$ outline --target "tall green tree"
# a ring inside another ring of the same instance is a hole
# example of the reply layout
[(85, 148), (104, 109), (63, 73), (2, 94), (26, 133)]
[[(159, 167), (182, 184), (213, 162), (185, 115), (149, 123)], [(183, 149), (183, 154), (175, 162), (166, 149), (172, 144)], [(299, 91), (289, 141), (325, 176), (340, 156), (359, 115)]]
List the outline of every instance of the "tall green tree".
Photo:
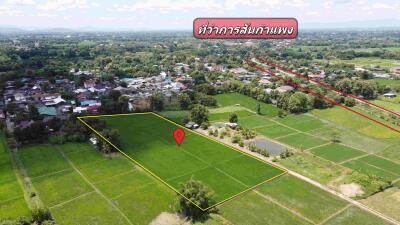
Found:
[(208, 110), (205, 106), (198, 104), (194, 106), (191, 111), (191, 120), (197, 123), (198, 124), (202, 124), (203, 122), (207, 122), (208, 120), (209, 111)]
[(180, 208), (180, 212), (185, 216), (190, 218), (194, 220), (199, 220), (203, 219), (208, 216), (209, 211), (204, 211), (199, 208), (200, 207), (203, 209), (207, 208), (213, 204), (212, 202), (213, 192), (201, 182), (192, 179), (188, 181), (188, 182), (184, 184), (180, 191), (183, 196), (179, 195), (178, 198)]
[(155, 92), (150, 98), (150, 106), (153, 111), (159, 111), (163, 110), (164, 106), (164, 97), (162, 93), (160, 92)]
[(178, 96), (178, 101), (180, 105), (181, 109), (188, 109), (192, 103), (190, 96), (186, 93), (183, 93)]

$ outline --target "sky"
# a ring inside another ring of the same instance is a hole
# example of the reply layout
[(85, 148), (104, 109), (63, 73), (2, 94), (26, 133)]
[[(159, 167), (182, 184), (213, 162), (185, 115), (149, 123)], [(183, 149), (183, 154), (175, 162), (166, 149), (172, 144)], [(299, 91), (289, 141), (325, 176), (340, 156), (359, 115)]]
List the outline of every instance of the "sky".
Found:
[(190, 30), (194, 19), (198, 17), (293, 17), (298, 19), (300, 28), (302, 24), (323, 23), (340, 23), (352, 21), (365, 21), (394, 20), (400, 18), (400, 0), (394, 0), (371, 1), (365, 0), (150, 0), (32, 0), (0, 0), (0, 27), (37, 28), (64, 28), (83, 29), (87, 28), (112, 29), (150, 30), (169, 29), (177, 29)]

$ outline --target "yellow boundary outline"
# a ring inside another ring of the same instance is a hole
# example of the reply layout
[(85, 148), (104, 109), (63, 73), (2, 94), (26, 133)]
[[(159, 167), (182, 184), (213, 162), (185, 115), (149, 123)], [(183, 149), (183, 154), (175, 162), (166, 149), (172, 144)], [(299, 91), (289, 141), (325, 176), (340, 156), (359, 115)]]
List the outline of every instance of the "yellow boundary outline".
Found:
[[(132, 161), (161, 182), (180, 195), (190, 202), (203, 211), (207, 211), (208, 209), (212, 208), (229, 201), (235, 198), (244, 193), (256, 188), (261, 185), (277, 178), (287, 173), (287, 171), (281, 168), (266, 161), (264, 161), (248, 153), (242, 151), (224, 143), (206, 136), (205, 135), (194, 131), (172, 121), (160, 115), (153, 112), (145, 112), (141, 113), (116, 114), (107, 115), (83, 116), (77, 117), (78, 120), (94, 132), (100, 137), (116, 149), (127, 158)], [(226, 199), (216, 203), (206, 208), (203, 208), (198, 205), (185, 196), (165, 181), (141, 164), (128, 155), (108, 140), (97, 131), (89, 125), (82, 119), (87, 118), (92, 118), (109, 117), (118, 116), (141, 115), (145, 115), (147, 114), (153, 115), (184, 129), (195, 134), (199, 135), (219, 144), (221, 144), (233, 150), (250, 157), (259, 161), (263, 163), (271, 166), (282, 171), (282, 173), (268, 179), (257, 184), (234, 195)]]

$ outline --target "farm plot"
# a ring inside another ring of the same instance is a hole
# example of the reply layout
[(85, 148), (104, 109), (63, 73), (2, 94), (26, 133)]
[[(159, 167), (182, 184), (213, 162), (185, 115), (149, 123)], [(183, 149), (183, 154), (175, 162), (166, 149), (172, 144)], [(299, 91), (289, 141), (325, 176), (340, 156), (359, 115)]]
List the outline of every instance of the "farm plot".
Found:
[(277, 119), (273, 119), (276, 121), (283, 124), (300, 131), (305, 132), (321, 128), (324, 125), (323, 122), (310, 116), (306, 115), (302, 114), (304, 115), (289, 115), (285, 117)]
[[(32, 175), (31, 180), (41, 200), (50, 209), (58, 224), (147, 224), (159, 214), (164, 211), (170, 211), (175, 196), (173, 192), (168, 189), (156, 184), (155, 180), (124, 157), (116, 155), (111, 158), (106, 158), (87, 144), (80, 144), (74, 143), (54, 146), (46, 145), (38, 145), (21, 148), (18, 153), (23, 162), (28, 174)], [(35, 163), (38, 159), (47, 159), (46, 163), (41, 162)], [(157, 202), (157, 205), (146, 203), (146, 199), (152, 202)], [(142, 198), (141, 202), (134, 201)]]
[(220, 94), (215, 96), (215, 97), (217, 101), (220, 106), (232, 106), (237, 105), (242, 106), (254, 112), (256, 111), (257, 104), (259, 103), (260, 105), (260, 111), (261, 115), (264, 115), (269, 117), (273, 117), (278, 115), (278, 108), (271, 104), (267, 104), (262, 102), (258, 102), (258, 101), (250, 97), (237, 93), (227, 93), (223, 94)]
[(21, 187), (18, 181), (13, 167), (11, 158), (6, 142), (4, 135), (1, 131), (0, 133), (0, 190), (0, 218), (5, 218), (14, 219), (19, 216), (29, 216), (30, 214), (28, 206), (25, 201), (23, 192)]
[(342, 145), (338, 144), (330, 144), (324, 146), (318, 147), (310, 150), (313, 154), (328, 160), (335, 162), (341, 162), (356, 157), (366, 154), (366, 153), (359, 150)]
[(139, 165), (177, 192), (184, 183), (192, 178), (201, 181), (214, 191), (213, 203), (218, 204), (239, 194), (253, 188), (258, 185), (283, 174), (284, 171), (232, 148), (210, 139), (186, 129), (186, 136), (182, 144), (178, 146), (172, 136), (172, 131), (178, 127), (178, 125), (170, 122), (155, 114), (151, 113), (145, 113), (143, 114), (120, 115), (114, 116), (105, 116), (100, 118), (105, 120), (108, 128), (120, 130), (120, 149)]
[(374, 175), (378, 177), (380, 177), (387, 181), (392, 181), (400, 177), (399, 176), (399, 175), (390, 171), (376, 166), (368, 162), (366, 162), (361, 159), (355, 159), (357, 160), (350, 161), (343, 164), (345, 166), (354, 170), (360, 171), (361, 172), (365, 174), (369, 174)]
[(274, 125), (267, 126), (256, 128), (255, 131), (267, 137), (274, 138), (275, 138), (291, 134), (298, 132), (292, 129), (278, 124), (274, 124)]
[(282, 137), (277, 139), (278, 141), (297, 148), (302, 149), (307, 149), (328, 143), (328, 141), (303, 133), (295, 133), (295, 134)]
[(346, 206), (347, 202), (336, 197), (314, 186), (292, 176), (286, 175), (278, 179), (271, 182), (270, 185), (263, 185), (258, 188), (260, 192), (278, 201), (290, 209), (295, 211), (317, 223), (322, 221), (334, 213)]
[(392, 224), (387, 222), (380, 218), (366, 212), (354, 206), (347, 208), (346, 210), (342, 212), (338, 215), (332, 218), (325, 223), (327, 225), (351, 225), (355, 224), (372, 225), (387, 225)]
[(229, 120), (229, 116), (234, 113), (235, 114), (237, 115), (240, 121), (242, 120), (240, 119), (250, 116), (255, 115), (255, 114), (247, 110), (237, 110), (237, 111), (219, 112), (218, 111), (216, 112), (211, 111), (209, 118), (210, 121), (227, 121)]

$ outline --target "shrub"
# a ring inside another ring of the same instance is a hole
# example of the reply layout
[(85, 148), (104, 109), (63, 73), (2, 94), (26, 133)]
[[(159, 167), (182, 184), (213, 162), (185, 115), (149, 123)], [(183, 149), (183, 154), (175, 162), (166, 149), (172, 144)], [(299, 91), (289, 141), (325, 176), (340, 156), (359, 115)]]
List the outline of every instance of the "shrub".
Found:
[(51, 214), (49, 210), (45, 208), (34, 208), (32, 211), (32, 220), (37, 223), (40, 224), (45, 221), (48, 220), (52, 220), (52, 218)]
[(241, 141), (241, 137), (239, 135), (235, 135), (233, 136), (231, 141), (233, 142), (231, 143), (239, 143)]
[(242, 147), (244, 147), (244, 143), (241, 139), (239, 142), (239, 146)]
[(202, 123), (201, 124), (201, 128), (204, 130), (209, 129), (207, 128), (211, 125), (210, 124), (209, 122), (204, 122)]
[(356, 103), (355, 99), (350, 97), (346, 97), (344, 101), (345, 105), (349, 107), (352, 107), (356, 105)]

